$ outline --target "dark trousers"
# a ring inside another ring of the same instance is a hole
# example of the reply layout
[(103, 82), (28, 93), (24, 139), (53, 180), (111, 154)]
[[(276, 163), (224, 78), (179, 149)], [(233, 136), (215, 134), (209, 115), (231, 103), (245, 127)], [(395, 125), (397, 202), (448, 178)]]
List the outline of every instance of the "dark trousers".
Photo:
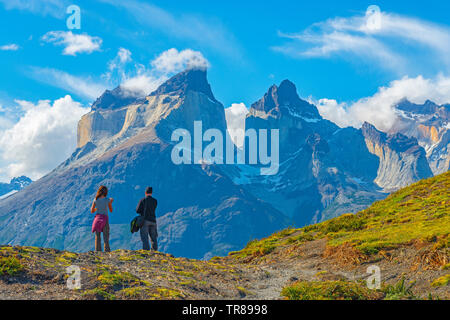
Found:
[(145, 220), (144, 224), (141, 228), (140, 230), (140, 234), (143, 245), (143, 250), (150, 250), (150, 246), (149, 239), (150, 238), (152, 246), (152, 250), (157, 251), (158, 249), (157, 239), (158, 235), (157, 230), (157, 224), (154, 222), (152, 222)]
[[(103, 233), (104, 247), (105, 252), (110, 252), (109, 240), (109, 236), (110, 230), (109, 223), (106, 223), (102, 233)], [(95, 232), (95, 251), (102, 251), (101, 240), (101, 233), (99, 232)]]

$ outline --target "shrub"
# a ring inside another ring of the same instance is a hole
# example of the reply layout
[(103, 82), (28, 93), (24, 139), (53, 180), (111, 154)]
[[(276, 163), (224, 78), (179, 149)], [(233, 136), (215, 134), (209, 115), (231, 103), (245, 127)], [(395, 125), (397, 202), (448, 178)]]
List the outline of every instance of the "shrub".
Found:
[(14, 257), (0, 257), (0, 276), (4, 275), (15, 276), (19, 274), (23, 271), (24, 267), (18, 259)]
[(373, 300), (380, 299), (381, 297), (380, 293), (369, 289), (365, 286), (356, 282), (338, 281), (299, 281), (290, 286), (283, 288), (281, 295), (290, 300)]
[(410, 283), (409, 287), (405, 284), (405, 280), (403, 277), (397, 284), (393, 285), (389, 285), (385, 286), (382, 290), (385, 294), (385, 300), (408, 300), (415, 299), (415, 297), (412, 291), (412, 288), (415, 284), (415, 282)]

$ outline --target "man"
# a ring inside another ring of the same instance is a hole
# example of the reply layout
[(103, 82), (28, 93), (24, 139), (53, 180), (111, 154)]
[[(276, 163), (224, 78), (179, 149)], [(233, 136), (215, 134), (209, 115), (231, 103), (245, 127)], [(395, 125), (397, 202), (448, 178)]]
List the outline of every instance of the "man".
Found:
[(152, 187), (147, 187), (145, 193), (145, 198), (141, 199), (137, 207), (136, 212), (144, 217), (144, 223), (140, 229), (140, 234), (143, 245), (143, 250), (150, 250), (149, 238), (150, 236), (152, 246), (152, 250), (156, 251), (158, 250), (157, 239), (158, 235), (157, 231), (157, 227), (155, 211), (157, 206), (157, 200), (152, 197), (153, 190)]

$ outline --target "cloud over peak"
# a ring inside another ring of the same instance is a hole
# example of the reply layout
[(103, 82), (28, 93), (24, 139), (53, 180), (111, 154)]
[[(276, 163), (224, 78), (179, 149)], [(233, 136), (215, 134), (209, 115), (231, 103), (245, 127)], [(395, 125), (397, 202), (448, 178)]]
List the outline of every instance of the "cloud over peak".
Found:
[(100, 51), (102, 43), (102, 39), (99, 37), (94, 37), (89, 35), (85, 33), (81, 34), (75, 34), (70, 31), (50, 31), (45, 34), (41, 39), (48, 43), (54, 43), (55, 45), (64, 46), (63, 54), (75, 56), (80, 53), (85, 53), (89, 54), (95, 51)]
[(311, 102), (316, 104), (321, 114), (324, 118), (334, 122), (342, 127), (352, 126), (359, 127), (366, 121), (373, 124), (379, 129), (383, 131), (388, 131), (396, 121), (397, 115), (393, 107), (405, 98), (414, 103), (419, 104), (425, 103), (425, 101), (430, 100), (438, 104), (445, 104), (450, 103), (450, 78), (440, 75), (433, 79), (429, 79), (419, 76), (414, 78), (404, 77), (402, 79), (393, 81), (387, 86), (379, 88), (377, 92), (372, 96), (363, 98), (353, 103), (339, 102), (333, 99), (320, 99), (318, 100), (310, 99)]
[(210, 67), (210, 63), (206, 59), (201, 52), (187, 49), (180, 51), (174, 48), (172, 48), (162, 53), (156, 58), (151, 62), (152, 67), (157, 71), (165, 73), (170, 73), (179, 72), (185, 69), (194, 69), (192, 68), (206, 69)]
[[(110, 76), (115, 74), (117, 78), (116, 81), (120, 83), (122, 88), (131, 95), (138, 96), (143, 96), (147, 95), (153, 91), (173, 74), (180, 72), (186, 69), (195, 68), (207, 69), (210, 65), (208, 61), (201, 52), (190, 49), (186, 49), (180, 51), (174, 48), (169, 49), (163, 52), (150, 62), (150, 67), (137, 63), (132, 64), (131, 51), (125, 55), (126, 49), (121, 48), (116, 57), (109, 65), (110, 67), (107, 76), (111, 80), (115, 80)], [(126, 67), (131, 63), (131, 68)]]

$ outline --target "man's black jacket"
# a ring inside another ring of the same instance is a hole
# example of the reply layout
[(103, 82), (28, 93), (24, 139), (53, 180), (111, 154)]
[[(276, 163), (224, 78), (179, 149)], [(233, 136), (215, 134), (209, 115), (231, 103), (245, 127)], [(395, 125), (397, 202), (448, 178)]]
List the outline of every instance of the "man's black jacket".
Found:
[(136, 212), (145, 218), (145, 220), (156, 223), (156, 217), (155, 212), (157, 205), (157, 200), (151, 196), (148, 196), (142, 199), (141, 199), (137, 207)]

